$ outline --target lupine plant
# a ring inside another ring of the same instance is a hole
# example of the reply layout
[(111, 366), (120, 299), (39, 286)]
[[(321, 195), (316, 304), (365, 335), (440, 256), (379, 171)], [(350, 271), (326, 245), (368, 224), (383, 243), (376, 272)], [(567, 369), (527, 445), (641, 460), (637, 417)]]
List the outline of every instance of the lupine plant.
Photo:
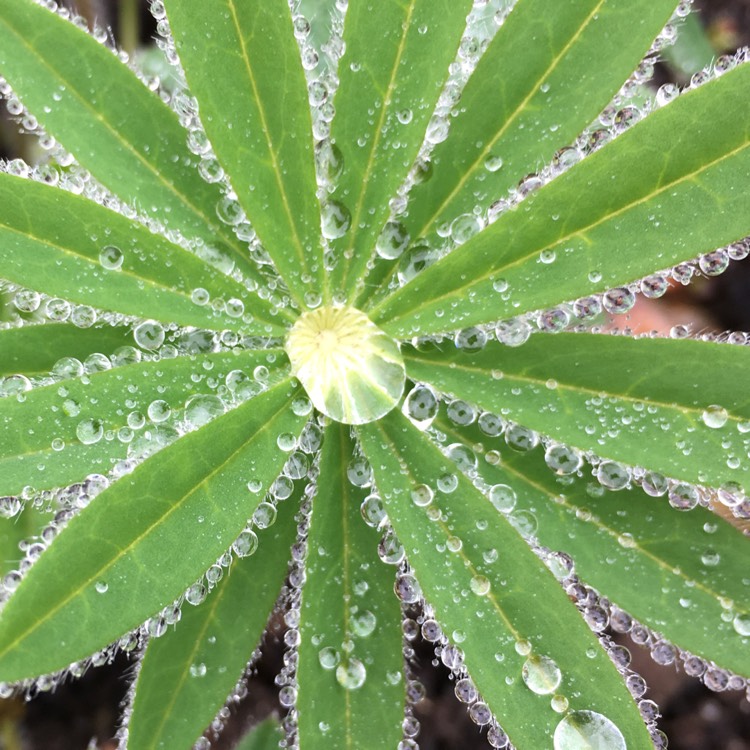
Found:
[(684, 87), (647, 88), (655, 64), (691, 7), (669, 0), (152, 0), (170, 87), (140, 71), (109, 38), (51, 0), (1, 0), (0, 71), (7, 109), (39, 141), (37, 162), (8, 161), (0, 171), (0, 271), (4, 321), (0, 330), (0, 494), (3, 515), (39, 524), (20, 545), (23, 560), (5, 576), (0, 631), (0, 694), (36, 694), (127, 652), (135, 664), (119, 740), (131, 749), (210, 747), (229, 705), (243, 697), (269, 622), (283, 623), (284, 661), (278, 682), (286, 748), (418, 748), (416, 709), (425, 689), (414, 676), (414, 641), (423, 639), (452, 674), (457, 697), (492, 748), (638, 750), (668, 743), (655, 724), (659, 714), (617, 633), (717, 690), (745, 690), (750, 670), (750, 579), (743, 533), (720, 516), (750, 516), (749, 351), (745, 334), (704, 335), (680, 326), (664, 337), (608, 334), (608, 320), (692, 277), (718, 275), (750, 250), (750, 75), (745, 53), (719, 59)]

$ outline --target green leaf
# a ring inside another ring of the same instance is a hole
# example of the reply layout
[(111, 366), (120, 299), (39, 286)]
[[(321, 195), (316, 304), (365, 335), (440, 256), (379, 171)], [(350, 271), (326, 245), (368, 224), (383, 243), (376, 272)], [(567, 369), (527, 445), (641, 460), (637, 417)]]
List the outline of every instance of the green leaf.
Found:
[[(312, 279), (320, 288), (324, 273), (312, 138), (312, 124), (299, 48), (293, 34), (291, 12), (284, 0), (166, 0), (168, 16), (190, 88), (200, 101), (200, 117), (216, 154), (259, 237), (300, 306)], [(216, 76), (216, 66), (220, 67), (221, 75)]]
[(405, 338), (508, 318), (629, 283), (645, 275), (742, 238), (750, 232), (750, 191), (737, 189), (750, 175), (750, 66), (741, 65), (716, 80), (687, 93), (645, 119), (526, 200), (370, 311), (370, 318), (391, 335)]
[(195, 608), (186, 602), (182, 607), (182, 617), (175, 630), (160, 638), (150, 640), (138, 674), (133, 710), (129, 723), (128, 747), (134, 750), (190, 748), (224, 703), (244, 671), (253, 646), (259, 644), (267, 621), (286, 577), (290, 548), (296, 537), (297, 525), (294, 519), (299, 507), (301, 491), (297, 491), (291, 498), (279, 504), (277, 519), (271, 528), (261, 531), (259, 537), (260, 549), (247, 558), (236, 558), (215, 591), (210, 594), (206, 602)]
[[(384, 500), (390, 522), (406, 552), (406, 556), (427, 602), (432, 606), (444, 633), (461, 647), (474, 684), (516, 747), (547, 748), (560, 717), (551, 707), (549, 694), (537, 694), (526, 686), (521, 671), (528, 657), (518, 653), (531, 647), (531, 658), (546, 657), (553, 660), (563, 675), (560, 685), (550, 690), (568, 698), (570, 710), (593, 710), (615, 721), (630, 748), (650, 747), (647, 731), (619, 673), (548, 570), (510, 524), (435, 445), (403, 416), (393, 411), (379, 422), (356, 429), (374, 473), (375, 483)], [(423, 498), (430, 493), (419, 486), (427, 485), (434, 494), (426, 508)]]
[(217, 187), (204, 182), (197, 169), (200, 160), (186, 148), (186, 134), (175, 113), (150, 90), (113, 53), (87, 33), (31, 0), (17, 0), (3, 4), (0, 27), (3, 43), (0, 52), (0, 71), (45, 129), (59, 140), (101, 183), (125, 201), (172, 229), (228, 254), (247, 277), (257, 280), (261, 278), (246, 249), (227, 226), (217, 219), (216, 204), (222, 197)]
[[(584, 476), (558, 475), (542, 460), (541, 449), (522, 453), (511, 450), (498, 439), (489, 437), (477, 427), (458, 428), (445, 418), (439, 418), (433, 425), (446, 434), (449, 444), (461, 440), (479, 457), (478, 474), (490, 487), (500, 485), (511, 487), (516, 501), (515, 510), (533, 514), (538, 525), (535, 535), (539, 543), (552, 550), (564, 551), (572, 556), (577, 575), (604, 596), (674, 644), (739, 674), (750, 674), (750, 639), (741, 637), (726, 613), (742, 618), (750, 613), (750, 596), (743, 576), (746, 566), (748, 541), (739, 530), (701, 506), (688, 513), (678, 513), (662, 498), (651, 498), (639, 489), (625, 489), (616, 496), (602, 492), (596, 480)], [(502, 461), (492, 464), (482, 459), (490, 451), (499, 451)]]
[[(459, 216), (472, 215), (476, 205), (486, 209), (491, 201), (502, 197), (522, 178), (550, 161), (556, 150), (569, 146), (606, 106), (613, 95), (632, 72), (674, 11), (675, 3), (668, 0), (580, 0), (575, 3), (550, 3), (546, 0), (519, 0), (493, 39), (464, 90), (447, 139), (436, 146), (431, 155), (432, 176), (412, 189), (406, 223), (412, 237), (428, 237), (432, 243), (441, 241), (434, 232), (442, 225), (447, 229)], [(383, 280), (384, 270), (377, 269), (373, 279)]]
[[(331, 274), (333, 291), (345, 291), (366, 272), (367, 263), (373, 256), (377, 239), (389, 214), (388, 202), (407, 175), (423, 142), (425, 130), (448, 74), (449, 64), (454, 60), (472, 2), (467, 0), (353, 0), (347, 9), (344, 28), (345, 54), (339, 67), (340, 84), (335, 97), (336, 116), (332, 124), (331, 137), (343, 161), (343, 171), (330, 198), (345, 206), (350, 215), (351, 227), (343, 236), (330, 244), (337, 262)], [(396, 247), (404, 241), (399, 237)]]
[[(0, 277), (45, 293), (102, 309), (181, 325), (218, 329), (226, 328), (264, 334), (267, 326), (279, 327), (279, 323), (271, 314), (269, 304), (247, 291), (244, 286), (211, 267), (191, 253), (150, 232), (144, 227), (85, 198), (36, 182), (0, 173), (0, 203), (3, 207), (0, 230), (3, 252), (0, 258)], [(192, 301), (193, 290), (209, 287), (213, 294), (226, 300), (237, 299), (261, 320), (250, 326), (240, 318), (217, 312), (212, 305), (201, 306)]]
[[(519, 0), (494, 38), (462, 94), (459, 113), (451, 124), (450, 138), (437, 145), (432, 154), (433, 177), (415, 187), (411, 197), (408, 222), (416, 237), (432, 232), (435, 226), (504, 194), (518, 179), (549, 159), (556, 149), (569, 145), (609, 102), (613, 93), (628, 78), (674, 11), (674, 3), (668, 0), (583, 0), (574, 4), (550, 4), (545, 0)], [(502, 159), (502, 167), (493, 171), (486, 164), (493, 157)]]
[(717, 487), (726, 482), (737, 482), (750, 492), (750, 467), (741, 462), (750, 449), (750, 397), (736, 387), (750, 367), (750, 351), (745, 347), (694, 340), (638, 339), (600, 334), (535, 334), (522, 346), (514, 349), (491, 341), (479, 352), (468, 354), (447, 344), (431, 352), (406, 352), (407, 373), (412, 379), (428, 382), (440, 391), (469, 402), (568, 445), (591, 452), (600, 457), (655, 471), (684, 481)]
[[(252, 379), (254, 367), (268, 365), (268, 355), (282, 355), (276, 350), (204, 355), (203, 364), (187, 357), (126, 365), (90, 375), (84, 380), (73, 379), (34, 389), (21, 395), (23, 400), (9, 397), (0, 400), (0, 494), (17, 494), (30, 485), (37, 489), (49, 489), (80, 481), (90, 472), (108, 473), (117, 461), (129, 455), (137, 457), (149, 453), (177, 437), (175, 420), (182, 418), (186, 400), (202, 394), (209, 397), (209, 413), (220, 413), (224, 407), (216, 395), (216, 381), (224, 382), (229, 373), (236, 370), (246, 372), (239, 396), (245, 397), (261, 389)], [(165, 402), (174, 413), (171, 420), (165, 420), (162, 413), (152, 423), (148, 407)], [(212, 365), (210, 379), (204, 364)]]
[(246, 485), (250, 479), (267, 489), (282, 467), (287, 456), (277, 447), (277, 435), (300, 432), (303, 421), (288, 406), (296, 391), (287, 379), (159, 452), (105, 490), (73, 519), (45, 553), (31, 568), (3, 610), (0, 619), (0, 680), (14, 681), (59, 670), (105, 646), (180, 596), (190, 581), (194, 581), (227, 550), (263, 498), (263, 494), (248, 492)]
[(235, 750), (276, 750), (283, 736), (283, 734), (278, 722), (275, 718), (269, 718), (251, 730), (249, 734), (241, 741)]
[(347, 476), (347, 466), (352, 456), (354, 445), (347, 426), (332, 423), (325, 431), (317, 493), (313, 501), (301, 614), (297, 702), (300, 745), (308, 749), (393, 748), (401, 741), (405, 699), (400, 605), (393, 591), (393, 569), (382, 564), (377, 555), (378, 534), (366, 527), (360, 514), (360, 505), (368, 492), (351, 484)]
[(42, 325), (28, 325), (18, 328), (0, 330), (0, 350), (4, 354), (0, 360), (0, 376), (20, 373), (28, 377), (44, 375), (48, 373), (56, 362), (64, 357), (73, 357), (82, 361), (91, 353), (102, 353), (108, 355), (121, 346), (132, 343), (132, 333), (129, 328), (104, 325), (84, 329), (68, 323), (51, 323)]

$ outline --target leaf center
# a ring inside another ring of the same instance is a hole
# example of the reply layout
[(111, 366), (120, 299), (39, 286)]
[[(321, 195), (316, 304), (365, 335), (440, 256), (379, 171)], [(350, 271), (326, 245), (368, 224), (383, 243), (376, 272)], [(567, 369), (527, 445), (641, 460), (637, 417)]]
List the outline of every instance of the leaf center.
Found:
[(333, 420), (348, 424), (362, 424), (374, 421), (391, 411), (399, 402), (405, 386), (405, 367), (398, 342), (388, 336), (363, 313), (355, 308), (346, 306), (325, 306), (302, 314), (291, 328), (284, 346), (291, 362), (293, 374), (300, 380), (314, 406)]

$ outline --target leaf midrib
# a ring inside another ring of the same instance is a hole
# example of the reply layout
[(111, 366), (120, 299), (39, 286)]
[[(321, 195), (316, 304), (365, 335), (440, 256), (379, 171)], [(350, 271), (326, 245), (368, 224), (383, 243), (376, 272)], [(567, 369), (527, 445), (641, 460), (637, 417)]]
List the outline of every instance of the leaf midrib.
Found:
[[(281, 178), (281, 172), (275, 147), (269, 128), (263, 99), (260, 95), (248, 54), (246, 41), (243, 35), (237, 12), (235, 0), (226, 0), (232, 17), (232, 21), (241, 52), (241, 57), (246, 69), (247, 75), (260, 118), (261, 127), (272, 164), (272, 169), (284, 210), (298, 260), (303, 268), (308, 268), (297, 226), (292, 215), (286, 188)], [(302, 301), (298, 299), (292, 285), (287, 282), (287, 286), (290, 292), (303, 309)]]
[[(706, 407), (690, 407), (674, 402), (668, 403), (648, 398), (641, 398), (599, 389), (594, 389), (582, 386), (577, 386), (562, 382), (555, 378), (558, 384), (556, 390), (566, 390), (588, 396), (597, 397), (602, 395), (614, 397), (632, 404), (646, 404), (653, 405), (666, 410), (673, 410), (681, 413), (695, 425), (702, 421), (701, 416)], [(457, 370), (486, 376), (489, 372), (485, 368), (452, 362), (448, 365), (439, 364), (433, 361), (423, 359), (407, 353), (404, 358), (406, 362), (410, 360), (422, 365), (442, 369), (450, 369), (453, 373)], [(547, 379), (517, 374), (509, 374), (503, 370), (503, 380), (508, 381), (537, 385), (546, 387)], [(732, 414), (727, 411), (728, 420), (738, 424), (748, 421)], [(543, 335), (555, 335), (553, 334), (539, 334)]]
[[(375, 164), (375, 158), (378, 147), (383, 136), (384, 125), (396, 83), (397, 73), (404, 53), (413, 15), (417, 0), (409, 0), (406, 18), (402, 24), (402, 32), (386, 89), (383, 95), (383, 102), (374, 132), (374, 136), (365, 169), (359, 181), (362, 185), (352, 217), (351, 225), (354, 230), (350, 235), (350, 240), (343, 254), (344, 259), (352, 251), (358, 236), (359, 222), (365, 199), (367, 195), (372, 171)], [(346, 287), (348, 272), (352, 269), (348, 263), (344, 271), (342, 283)], [(373, 257), (371, 252), (369, 258)]]

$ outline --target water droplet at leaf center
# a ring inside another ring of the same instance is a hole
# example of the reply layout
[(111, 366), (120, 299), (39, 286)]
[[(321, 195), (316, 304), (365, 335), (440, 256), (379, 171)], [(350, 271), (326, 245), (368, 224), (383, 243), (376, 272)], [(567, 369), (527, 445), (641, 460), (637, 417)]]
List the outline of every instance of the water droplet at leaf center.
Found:
[(392, 410), (400, 401), (405, 385), (405, 367), (398, 343), (388, 336), (357, 309), (344, 306), (326, 306), (302, 313), (288, 333), (285, 348), (291, 362), (293, 374), (298, 378), (315, 407), (333, 420), (347, 424), (363, 424), (377, 420)]

